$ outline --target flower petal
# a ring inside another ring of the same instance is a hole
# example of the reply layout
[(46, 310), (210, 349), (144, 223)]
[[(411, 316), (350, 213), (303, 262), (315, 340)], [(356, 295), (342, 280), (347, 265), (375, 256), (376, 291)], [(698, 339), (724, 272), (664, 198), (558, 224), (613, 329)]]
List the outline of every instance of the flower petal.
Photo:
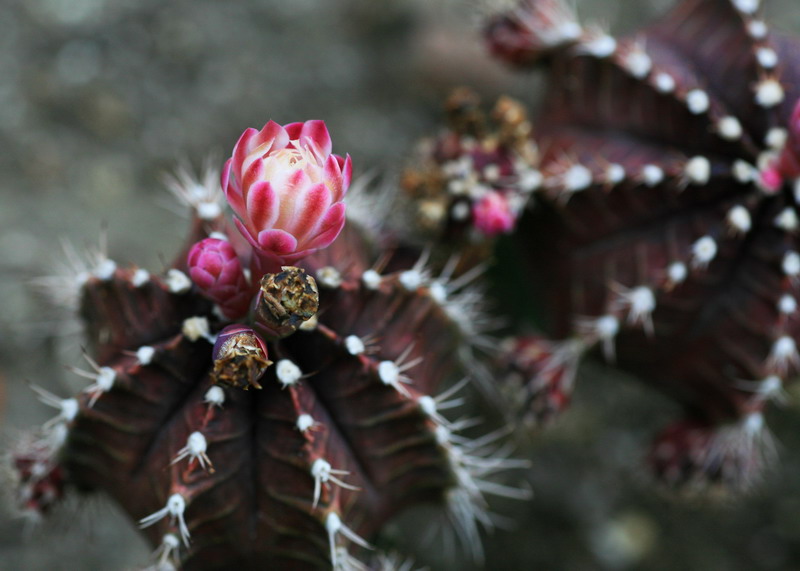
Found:
[(301, 146), (308, 146), (317, 156), (320, 162), (330, 155), (332, 150), (332, 142), (326, 124), (321, 120), (312, 120), (304, 122), (299, 139)]
[(339, 202), (329, 208), (318, 228), (317, 232), (303, 247), (310, 249), (317, 249), (327, 247), (336, 239), (343, 228), (345, 223), (345, 203)]
[[(351, 183), (352, 177), (352, 163), (351, 158), (349, 154), (347, 154), (341, 167), (342, 173), (342, 199), (347, 191)], [(337, 156), (337, 160), (342, 161), (341, 157)]]
[(231, 171), (233, 160), (232, 158), (226, 161), (221, 174), (221, 182), (222, 188), (227, 200), (236, 214), (239, 216), (245, 216), (245, 211), (241, 188), (238, 181)]
[(276, 227), (293, 229), (293, 221), (296, 217), (296, 213), (300, 208), (300, 198), (304, 195), (304, 191), (311, 183), (308, 173), (301, 169), (290, 173), (284, 180), (281, 187), (276, 187), (280, 195), (280, 213), (278, 219), (275, 223)]
[(297, 240), (289, 233), (283, 230), (277, 229), (259, 231), (258, 238), (258, 243), (261, 248), (269, 252), (280, 255), (293, 253), (297, 247)]
[(254, 235), (242, 221), (238, 218), (234, 218), (234, 223), (241, 234), (252, 247), (256, 248), (260, 247), (257, 240), (257, 235)]
[(258, 148), (259, 153), (263, 156), (269, 152), (280, 149), (285, 148), (289, 142), (289, 137), (284, 127), (271, 120), (262, 127), (262, 129), (252, 141), (253, 148), (249, 152), (253, 152)]
[(334, 196), (336, 201), (340, 200), (342, 193), (342, 177), (341, 164), (338, 159), (341, 158), (331, 154), (325, 161), (324, 166), (324, 179), (326, 183), (331, 190)]
[(258, 134), (257, 130), (253, 128), (247, 128), (240, 137), (234, 148), (232, 156), (232, 171), (237, 180), (241, 181), (243, 164), (250, 152), (250, 140)]
[(313, 235), (317, 232), (325, 214), (331, 205), (332, 201), (331, 192), (325, 183), (320, 183), (309, 188), (303, 195), (298, 202), (294, 217), (289, 227), (291, 228), (298, 242), (302, 243), (304, 238), (309, 235)]
[(201, 267), (191, 267), (189, 270), (190, 279), (202, 290), (210, 289), (216, 282), (216, 277)]
[(326, 124), (321, 120), (310, 120), (305, 122), (297, 122), (286, 125), (285, 128), (289, 136), (292, 141), (298, 141), (299, 148), (309, 148), (313, 153), (321, 164), (331, 153), (332, 147), (332, 143)]
[(247, 202), (247, 196), (251, 186), (260, 181), (262, 174), (264, 171), (264, 161), (260, 158), (258, 158), (252, 161), (247, 169), (243, 174), (241, 182), (242, 196), (246, 204)]

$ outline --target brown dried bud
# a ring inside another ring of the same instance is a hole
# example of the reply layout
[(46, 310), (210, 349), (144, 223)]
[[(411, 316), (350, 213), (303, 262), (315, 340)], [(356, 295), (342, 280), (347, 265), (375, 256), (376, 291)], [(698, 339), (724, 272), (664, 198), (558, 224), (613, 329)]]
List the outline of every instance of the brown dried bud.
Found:
[(480, 106), (481, 102), (478, 94), (466, 87), (457, 87), (450, 95), (445, 104), (448, 120), (454, 130), (460, 133), (477, 137), (481, 137), (484, 133), (486, 129), (486, 118)]
[(531, 145), (530, 140), (532, 125), (528, 118), (526, 109), (522, 103), (508, 96), (501, 96), (497, 101), (492, 112), (492, 118), (498, 126), (498, 133), (500, 140), (503, 144), (516, 150), (526, 159), (532, 158), (526, 157), (522, 151)]
[(267, 347), (263, 340), (251, 329), (242, 325), (234, 324), (226, 328), (219, 334), (213, 350), (214, 366), (212, 374), (215, 382), (246, 390), (251, 386), (259, 389), (263, 388), (258, 381), (273, 361), (268, 360)]
[(294, 266), (283, 266), (280, 273), (264, 275), (261, 280), (260, 291), (255, 312), (256, 321), (261, 330), (268, 338), (283, 338), (295, 332), (301, 324), (315, 315), (319, 307), (319, 294), (315, 280), (302, 269)]

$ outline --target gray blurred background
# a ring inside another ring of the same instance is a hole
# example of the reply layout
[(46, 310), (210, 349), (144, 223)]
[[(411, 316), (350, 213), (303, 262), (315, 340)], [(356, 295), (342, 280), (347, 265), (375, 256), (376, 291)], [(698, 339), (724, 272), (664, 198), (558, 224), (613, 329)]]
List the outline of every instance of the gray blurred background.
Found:
[[(442, 98), (456, 85), (468, 84), (490, 97), (507, 91), (533, 104), (540, 81), (535, 75), (514, 76), (487, 59), (478, 40), (475, 23), (481, 7), (473, 0), (173, 0), (0, 0), (0, 377), (0, 424), (5, 445), (54, 414), (35, 399), (26, 382), (33, 382), (66, 396), (85, 384), (63, 367), (77, 362), (81, 343), (75, 324), (52, 311), (30, 290), (29, 279), (52, 272), (61, 255), (60, 239), (67, 238), (80, 248), (96, 245), (106, 225), (111, 258), (158, 270), (179, 244), (185, 227), (160, 180), (182, 160), (197, 168), (211, 152), (220, 160), (246, 126), (319, 118), (327, 120), (336, 151), (351, 153), (357, 172), (397, 173), (415, 140), (437, 129)], [(645, 483), (638, 463), (651, 434), (678, 413), (671, 403), (611, 371), (589, 370), (571, 410), (531, 445), (533, 502), (498, 504), (496, 510), (519, 523), (487, 538), (487, 569), (800, 569), (800, 411), (796, 405), (770, 413), (768, 419), (783, 447), (780, 462), (763, 486), (740, 501), (677, 501), (659, 494)], [(144, 564), (149, 551), (125, 517), (105, 501), (95, 499), (62, 511), (46, 526), (28, 529), (7, 504), (0, 505), (0, 569), (131, 569)], [(620, 31), (661, 11), (670, 1), (577, 1), (584, 19), (597, 19)], [(800, 7), (795, 0), (772, 0), (769, 12), (780, 28), (800, 32)]]

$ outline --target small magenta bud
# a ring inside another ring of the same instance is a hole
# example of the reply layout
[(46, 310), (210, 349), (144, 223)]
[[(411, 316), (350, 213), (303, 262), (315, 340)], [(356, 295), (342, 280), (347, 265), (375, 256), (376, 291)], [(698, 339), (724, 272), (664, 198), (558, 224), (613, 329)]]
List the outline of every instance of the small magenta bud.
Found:
[(261, 131), (251, 128), (242, 134), (222, 172), (221, 183), (227, 198), (237, 217), (234, 223), (253, 248), (255, 256), (253, 267), (263, 273), (279, 271), (281, 266), (295, 263), (315, 251), (331, 244), (342, 230), (345, 220), (345, 206), (343, 200), (350, 183), (352, 168), (350, 158), (331, 154), (332, 143), (324, 121), (315, 120), (282, 126), (270, 120)]
[(779, 168), (773, 164), (759, 174), (760, 178), (759, 182), (762, 189), (769, 194), (774, 194), (780, 189), (784, 181)]
[(312, 318), (317, 313), (319, 306), (319, 294), (315, 280), (302, 269), (291, 266), (284, 266), (281, 272), (274, 274), (267, 274), (262, 277), (260, 292), (257, 299), (255, 313), (257, 326), (267, 337), (280, 338), (292, 335), (302, 323)]
[(195, 244), (191, 249), (188, 256), (189, 273), (193, 281), (204, 295), (219, 305), (224, 315), (232, 320), (243, 316), (248, 310), (252, 296), (250, 287), (245, 277), (239, 260), (231, 244), (225, 240), (214, 238), (207, 238)]
[(516, 217), (512, 212), (508, 202), (504, 195), (499, 192), (494, 191), (490, 191), (474, 204), (472, 209), (473, 223), (476, 228), (484, 234), (488, 236), (495, 236), (501, 234), (510, 232), (515, 225)]
[(212, 375), (215, 382), (226, 385), (247, 390), (251, 386), (258, 389), (262, 388), (258, 381), (272, 362), (268, 360), (267, 344), (251, 328), (238, 324), (232, 324), (223, 329), (218, 336), (212, 352), (214, 363)]

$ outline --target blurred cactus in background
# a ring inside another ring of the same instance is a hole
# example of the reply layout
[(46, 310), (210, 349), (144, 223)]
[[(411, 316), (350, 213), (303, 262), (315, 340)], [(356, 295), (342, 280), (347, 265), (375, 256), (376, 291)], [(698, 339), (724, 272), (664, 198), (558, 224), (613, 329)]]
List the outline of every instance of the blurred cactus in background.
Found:
[[(182, 169), (167, 185), (191, 216), (184, 243), (163, 246), (171, 260), (159, 272), (111, 260), (106, 244), (82, 256), (66, 246), (67, 271), (37, 281), (53, 301), (80, 316), (84, 334), (83, 365), (68, 370), (89, 382), (77, 395), (64, 396), (31, 382), (38, 400), (57, 411), (49, 421), (14, 444), (9, 455), (18, 507), (37, 521), (51, 515), (66, 498), (103, 491), (140, 527), (152, 549), (147, 569), (413, 569), (414, 557), (435, 568), (506, 568), (524, 560), (509, 551), (509, 564), (484, 558), (485, 529), (512, 528), (524, 503), (536, 478), (536, 438), (568, 409), (581, 379), (600, 370), (583, 364), (596, 360), (633, 375), (672, 399), (684, 412), (623, 463), (643, 466), (659, 485), (699, 497), (751, 491), (779, 454), (764, 417), (769, 404), (787, 402), (789, 384), (799, 372), (797, 303), (800, 269), (800, 72), (798, 40), (772, 32), (758, 0), (680, 0), (654, 23), (619, 38), (579, 18), (564, 0), (517, 0), (491, 3), (481, 27), (486, 51), (514, 70), (538, 70), (544, 78), (544, 100), (533, 114), (536, 94), (494, 95), (493, 105), (471, 88), (456, 88), (444, 103), (446, 125), (410, 152), (399, 181), (373, 180), (332, 142), (326, 122), (315, 120), (244, 130), (227, 161), (210, 166), (199, 178)], [(637, 548), (644, 553), (656, 532), (637, 515), (592, 535), (593, 550), (611, 568), (625, 568)], [(587, 491), (574, 483), (577, 509), (588, 522), (602, 510), (581, 502)], [(535, 533), (523, 526), (502, 539), (510, 544)], [(557, 534), (561, 513), (540, 524)], [(562, 566), (588, 565), (576, 558)], [(624, 543), (638, 536), (641, 548)]]
[(761, 16), (759, 2), (728, 0), (685, 0), (653, 25), (616, 40), (596, 26), (580, 24), (562, 2), (528, 1), (490, 21), (485, 33), (492, 52), (515, 66), (544, 65), (549, 71), (548, 91), (534, 137), (540, 143), (542, 183), (535, 197), (540, 204), (523, 224), (519, 239), (534, 246), (527, 252), (532, 275), (542, 286), (557, 344), (536, 338), (517, 351), (532, 353), (530, 390), (537, 393), (564, 361), (574, 360), (597, 344), (605, 360), (632, 372), (679, 400), (691, 415), (657, 438), (649, 459), (657, 475), (670, 485), (748, 487), (776, 452), (762, 416), (765, 405), (783, 396), (783, 385), (796, 375), (800, 361), (797, 347), (798, 227), (797, 114), (800, 110), (796, 40), (773, 33)]

